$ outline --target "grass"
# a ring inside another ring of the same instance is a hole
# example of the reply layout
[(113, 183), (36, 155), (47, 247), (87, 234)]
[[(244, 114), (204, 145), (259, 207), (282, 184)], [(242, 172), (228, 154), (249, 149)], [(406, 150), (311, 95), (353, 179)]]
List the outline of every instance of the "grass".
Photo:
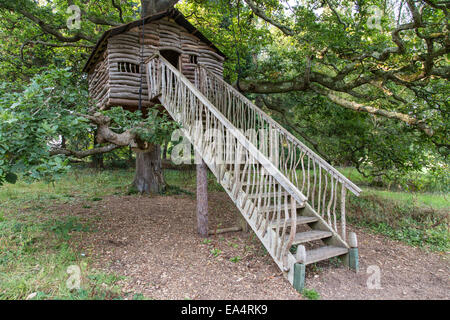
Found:
[(320, 298), (320, 294), (314, 289), (309, 289), (305, 288), (304, 290), (303, 288), (302, 294), (306, 299), (313, 300), (319, 300)]
[(337, 169), (353, 182), (361, 187), (361, 186), (382, 189), (392, 191), (419, 192), (424, 193), (422, 192), (446, 193), (450, 192), (450, 173), (447, 165), (442, 164), (439, 170), (431, 170), (420, 172), (412, 172), (405, 174), (402, 176), (393, 176), (389, 179), (384, 176), (373, 178), (375, 177), (365, 177), (354, 168), (350, 167), (338, 167)]
[[(355, 183), (360, 185), (363, 191), (359, 197), (349, 196), (348, 201), (347, 218), (348, 222), (386, 236), (392, 239), (401, 241), (410, 245), (420, 247), (434, 251), (446, 252), (450, 250), (450, 201), (449, 194), (444, 192), (424, 192), (402, 191), (392, 191), (385, 189), (370, 187), (371, 181), (365, 178), (353, 168), (338, 168), (342, 173)], [(430, 177), (416, 177), (420, 182)]]
[(242, 260), (242, 257), (238, 256), (237, 256), (230, 258), (230, 261), (234, 263), (237, 263)]
[[(82, 221), (68, 213), (51, 211), (49, 206), (68, 204), (84, 201), (83, 208), (91, 208), (90, 203), (102, 201), (105, 196), (127, 194), (134, 174), (133, 169), (120, 169), (99, 171), (92, 169), (75, 169), (53, 184), (41, 182), (28, 183), (21, 181), (13, 185), (9, 184), (0, 187), (0, 299), (26, 299), (31, 293), (34, 299), (121, 299), (119, 284), (120, 277), (100, 272), (90, 267), (91, 259), (69, 246), (73, 235), (89, 232), (94, 232), (89, 221)], [(166, 194), (181, 194), (194, 195), (196, 177), (195, 172), (167, 170), (165, 176), (169, 186)], [(69, 276), (67, 268), (73, 265), (80, 266), (82, 273), (82, 284), (80, 290), (69, 290), (65, 284)], [(222, 191), (220, 184), (215, 182), (214, 177), (209, 175), (209, 191)], [(211, 254), (217, 256), (221, 253), (218, 249)], [(134, 299), (143, 299), (142, 295), (137, 295)]]
[[(72, 248), (68, 242), (74, 233), (90, 232), (90, 224), (79, 221), (76, 217), (69, 216), (57, 218), (50, 218), (50, 214), (45, 214), (33, 212), (17, 216), (2, 212), (0, 226), (0, 299), (24, 299), (34, 293), (34, 299), (112, 299), (121, 298), (118, 282), (121, 278), (114, 275), (106, 274), (90, 267), (91, 260)], [(67, 287), (66, 282), (71, 275), (67, 272), (69, 266), (77, 266), (81, 271), (81, 285), (79, 289), (71, 290)]]
[[(50, 207), (82, 201), (102, 201), (103, 196), (124, 192), (133, 174), (131, 170), (98, 171), (90, 170), (72, 171), (52, 186), (39, 181), (31, 184), (20, 182), (14, 185), (7, 184), (0, 188), (0, 299), (25, 299), (29, 297), (36, 299), (122, 299), (120, 284), (121, 277), (94, 269), (89, 255), (75, 249), (71, 244), (73, 236), (95, 231), (90, 220), (82, 220), (68, 212), (62, 212)], [(78, 266), (81, 271), (81, 285), (79, 289), (70, 290), (65, 283), (71, 275), (67, 272), (69, 266)]]
[(435, 193), (429, 193), (407, 192), (392, 191), (371, 189), (367, 188), (368, 189), (364, 189), (364, 193), (370, 195), (375, 195), (380, 198), (387, 200), (392, 200), (405, 203), (415, 203), (417, 206), (426, 207), (437, 209), (450, 209), (450, 199), (447, 194)]
[[(426, 206), (415, 197), (400, 197), (396, 195), (387, 196), (369, 192), (358, 197), (350, 196), (348, 201), (347, 220), (348, 222), (365, 228), (376, 233), (382, 234), (392, 239), (401, 241), (413, 246), (420, 247), (434, 251), (446, 252), (450, 250), (449, 210), (444, 205), (438, 209), (431, 206)], [(434, 205), (441, 202), (435, 200)]]

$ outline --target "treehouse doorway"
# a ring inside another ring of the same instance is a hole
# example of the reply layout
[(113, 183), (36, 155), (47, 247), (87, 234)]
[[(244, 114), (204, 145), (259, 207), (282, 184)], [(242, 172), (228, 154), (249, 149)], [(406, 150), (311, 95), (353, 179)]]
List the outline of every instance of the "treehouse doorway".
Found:
[(162, 57), (163, 57), (177, 69), (181, 71), (180, 64), (180, 53), (174, 50), (168, 50), (170, 49), (166, 50), (160, 50), (160, 53)]

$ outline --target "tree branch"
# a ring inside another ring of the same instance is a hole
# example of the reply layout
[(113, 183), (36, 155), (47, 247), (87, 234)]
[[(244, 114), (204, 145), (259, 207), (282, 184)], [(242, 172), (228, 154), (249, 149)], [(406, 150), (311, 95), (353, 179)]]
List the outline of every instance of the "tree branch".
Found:
[(86, 40), (92, 43), (95, 43), (95, 39), (92, 37), (83, 34), (79, 32), (75, 34), (75, 35), (71, 37), (67, 37), (60, 33), (59, 31), (36, 16), (22, 8), (18, 7), (16, 11), (35, 23), (46, 33), (54, 36), (58, 41), (65, 42), (77, 42), (81, 40)]
[(122, 9), (119, 2), (119, 4), (116, 4), (115, 0), (111, 0), (112, 2), (113, 7), (114, 7), (118, 10), (119, 14), (120, 21), (124, 24), (123, 13)]
[(269, 17), (265, 14), (263, 9), (259, 8), (253, 1), (249, 0), (244, 0), (247, 4), (257, 16), (276, 27), (287, 36), (291, 36), (295, 35), (294, 31), (290, 28), (280, 23)]
[(399, 120), (411, 126), (415, 126), (425, 133), (429, 137), (433, 136), (434, 132), (425, 122), (417, 119), (406, 114), (401, 113), (397, 112), (380, 109), (370, 106), (365, 105), (352, 101), (350, 101), (336, 95), (330, 90), (320, 87), (316, 85), (311, 85), (311, 88), (317, 93), (321, 95), (325, 96), (333, 102), (341, 106), (355, 111), (364, 112), (392, 119)]
[(122, 146), (111, 144), (105, 146), (91, 149), (83, 151), (76, 151), (63, 148), (54, 148), (50, 150), (50, 155), (54, 156), (55, 155), (63, 155), (75, 157), (79, 159), (80, 159), (97, 154), (101, 154), (105, 153), (110, 152), (117, 149), (122, 147)]

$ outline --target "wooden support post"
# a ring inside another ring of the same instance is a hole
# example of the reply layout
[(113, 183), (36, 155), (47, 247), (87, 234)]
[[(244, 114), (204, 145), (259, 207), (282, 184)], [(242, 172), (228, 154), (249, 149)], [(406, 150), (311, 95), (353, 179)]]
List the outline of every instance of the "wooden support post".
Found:
[(305, 285), (305, 264), (301, 263), (295, 263), (294, 266), (294, 276), (293, 285), (297, 292), (302, 293)]
[(208, 205), (207, 182), (207, 167), (204, 161), (201, 159), (197, 165), (197, 229), (199, 234), (203, 237), (208, 237)]
[(357, 272), (359, 271), (359, 263), (358, 246), (356, 234), (352, 231), (349, 236), (349, 240), (348, 242), (350, 246), (349, 253), (349, 267)]
[(235, 213), (237, 214), (237, 218), (236, 218), (238, 226), (240, 227), (243, 232), (247, 233), (249, 229), (248, 226), (249, 228), (247, 221), (244, 219), (240, 213)]
[(349, 251), (349, 268), (353, 269), (356, 272), (360, 271), (359, 270), (359, 261), (358, 252), (358, 248), (350, 248)]

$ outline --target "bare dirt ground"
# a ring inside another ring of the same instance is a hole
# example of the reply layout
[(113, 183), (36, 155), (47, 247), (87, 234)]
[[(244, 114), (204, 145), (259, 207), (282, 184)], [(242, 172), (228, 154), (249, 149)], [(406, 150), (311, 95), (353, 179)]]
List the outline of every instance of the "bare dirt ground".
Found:
[[(58, 208), (68, 214), (75, 215), (92, 220), (97, 232), (83, 233), (83, 237), (75, 238), (73, 244), (82, 249), (87, 255), (91, 256), (96, 268), (127, 277), (123, 282), (123, 292), (128, 294), (139, 293), (150, 299), (303, 299), (284, 278), (253, 233), (236, 232), (212, 236), (206, 242), (196, 234), (195, 201), (194, 196), (128, 196), (112, 196), (97, 202), (80, 203)], [(446, 254), (432, 253), (353, 228), (358, 234), (360, 257), (360, 270), (357, 274), (336, 261), (321, 263), (307, 267), (306, 287), (317, 291), (323, 299), (450, 299), (450, 266)], [(225, 193), (213, 192), (209, 194), (210, 217), (210, 229), (236, 226), (236, 209)], [(374, 284), (373, 273), (366, 273), (369, 266), (380, 269), (380, 288), (368, 289), (367, 282)]]

